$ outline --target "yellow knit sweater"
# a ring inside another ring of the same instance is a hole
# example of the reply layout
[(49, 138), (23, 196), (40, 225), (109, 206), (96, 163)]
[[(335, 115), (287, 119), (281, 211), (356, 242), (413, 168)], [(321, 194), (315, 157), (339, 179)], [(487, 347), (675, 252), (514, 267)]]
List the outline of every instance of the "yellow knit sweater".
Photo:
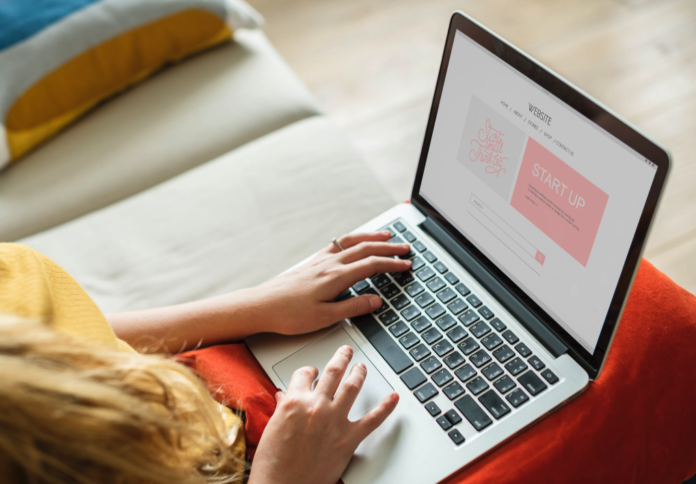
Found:
[[(68, 334), (87, 342), (114, 350), (135, 352), (135, 350), (126, 343), (118, 339), (102, 312), (79, 284), (57, 264), (37, 251), (23, 245), (0, 243), (0, 314), (41, 320), (55, 330)], [(238, 416), (226, 407), (221, 407), (228, 428), (238, 427), (237, 439), (232, 446), (241, 457), (245, 454), (244, 427)]]

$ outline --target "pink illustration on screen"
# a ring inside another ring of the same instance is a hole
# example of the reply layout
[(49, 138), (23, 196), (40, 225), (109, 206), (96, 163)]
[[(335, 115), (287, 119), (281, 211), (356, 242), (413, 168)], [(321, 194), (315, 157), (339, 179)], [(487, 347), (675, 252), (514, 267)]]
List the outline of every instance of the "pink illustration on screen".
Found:
[(485, 172), (491, 174), (495, 174), (497, 178), (501, 173), (506, 173), (506, 169), (503, 165), (509, 159), (502, 156), (504, 144), (503, 138), (504, 134), (500, 130), (496, 130), (488, 118), (485, 123), (485, 127), (479, 130), (477, 139), (471, 139), (471, 145), (476, 147), (469, 152), (469, 159), (473, 162), (477, 162), (486, 163)]

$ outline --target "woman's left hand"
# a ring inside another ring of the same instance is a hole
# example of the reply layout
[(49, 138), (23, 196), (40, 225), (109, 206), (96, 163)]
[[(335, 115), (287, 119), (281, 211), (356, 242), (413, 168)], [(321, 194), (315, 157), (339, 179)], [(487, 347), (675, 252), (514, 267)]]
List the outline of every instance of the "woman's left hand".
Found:
[(409, 244), (389, 244), (390, 235), (387, 231), (374, 233), (344, 235), (337, 240), (345, 250), (341, 252), (334, 244), (330, 244), (306, 264), (273, 279), (251, 290), (254, 303), (254, 318), (265, 331), (286, 334), (301, 334), (321, 329), (341, 320), (371, 312), (381, 306), (381, 297), (374, 295), (363, 295), (339, 302), (333, 302), (339, 294), (357, 282), (380, 273), (405, 271), (411, 268), (411, 261), (393, 257), (406, 254), (411, 250)]

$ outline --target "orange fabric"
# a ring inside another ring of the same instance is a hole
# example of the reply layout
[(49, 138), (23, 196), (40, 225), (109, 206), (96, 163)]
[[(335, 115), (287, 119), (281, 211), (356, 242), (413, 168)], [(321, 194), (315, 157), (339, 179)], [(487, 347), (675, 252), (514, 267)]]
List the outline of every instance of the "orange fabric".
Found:
[[(677, 285), (648, 262), (643, 260), (602, 375), (578, 398), (476, 463), (447, 480), (448, 484), (587, 483), (681, 483), (696, 473), (696, 318), (696, 298)], [(247, 416), (247, 436), (254, 449), (274, 408), (274, 386), (242, 343), (192, 351), (196, 369), (225, 395), (239, 402)]]

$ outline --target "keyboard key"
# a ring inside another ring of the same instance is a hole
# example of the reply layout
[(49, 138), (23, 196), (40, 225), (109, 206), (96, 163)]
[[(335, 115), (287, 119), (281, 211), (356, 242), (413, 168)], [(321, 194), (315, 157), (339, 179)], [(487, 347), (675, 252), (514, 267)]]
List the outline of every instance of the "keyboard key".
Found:
[(453, 317), (448, 314), (446, 314), (446, 315), (437, 321), (436, 323), (441, 330), (443, 331), (447, 331), (456, 325), (456, 321)]
[(374, 313), (372, 314), (378, 315), (389, 309), (389, 306), (384, 299), (380, 298), (381, 300), (381, 306), (380, 306), (372, 312)]
[(424, 316), (419, 317), (413, 321), (411, 323), (412, 328), (419, 333), (420, 333), (431, 326), (432, 324), (429, 319)]
[(436, 419), (437, 422), (441, 427), (445, 431), (449, 429), (453, 426), (451, 422), (445, 417), (447, 416), (442, 415)]
[(510, 408), (506, 405), (500, 397), (495, 391), (492, 390), (479, 397), (479, 400), (488, 411), (498, 420), (510, 412)]
[(532, 354), (532, 351), (523, 343), (520, 343), (514, 347), (523, 358), (526, 358)]
[(461, 445), (465, 440), (465, 438), (458, 429), (452, 429), (448, 434), (448, 435), (455, 444), (456, 445)]
[(404, 238), (405, 239), (410, 243), (412, 243), (416, 241), (417, 239), (417, 237), (409, 231), (407, 231), (402, 234)]
[(508, 329), (502, 333), (503, 338), (505, 338), (508, 342), (508, 343), (513, 345), (519, 341), (519, 339), (512, 331)]
[(395, 322), (399, 319), (397, 314), (392, 310), (391, 309), (379, 316), (380, 321), (386, 326), (388, 326)]
[(476, 295), (472, 294), (466, 298), (469, 303), (472, 307), (476, 308), (482, 305), (482, 303)]
[(444, 308), (439, 304), (435, 304), (427, 308), (425, 312), (431, 319), (435, 320), (442, 316), (446, 312)]
[(442, 335), (434, 328), (432, 328), (422, 334), (422, 338), (427, 344), (431, 345), (442, 338)]
[(436, 277), (430, 281), (426, 284), (429, 289), (434, 293), (436, 293), (446, 286), (446, 284), (440, 277)]
[(516, 408), (523, 404), (525, 402), (529, 400), (528, 396), (519, 388), (509, 394), (506, 398), (511, 405)]
[(428, 411), (430, 415), (434, 417), (440, 414), (441, 412), (440, 408), (439, 408), (435, 402), (428, 402), (425, 406), (426, 410)]
[(398, 256), (399, 258), (404, 260), (408, 259), (412, 259), (416, 255), (414, 251), (413, 253), (413, 250), (409, 249), (409, 252)]
[(506, 393), (516, 386), (515, 381), (507, 375), (505, 375), (494, 383), (494, 385), (498, 391), (502, 394)]
[(421, 368), (428, 374), (432, 373), (443, 366), (440, 361), (433, 357), (429, 357), (420, 364)]
[(384, 229), (384, 230), (389, 232), (391, 237), (393, 238), (396, 234), (396, 232), (390, 227), (388, 227)]
[(425, 263), (421, 258), (417, 257), (412, 260), (411, 272), (412, 271), (416, 271), (423, 267)]
[(455, 374), (462, 382), (466, 382), (477, 374), (476, 370), (469, 364), (466, 364), (456, 371)]
[(493, 352), (493, 356), (501, 363), (503, 363), (507, 361), (515, 355), (511, 348), (507, 345), (503, 345), (503, 346)]
[(387, 299), (391, 299), (401, 293), (401, 291), (395, 284), (391, 283), (381, 288), (380, 291), (385, 298)]
[(415, 282), (407, 287), (405, 289), (408, 295), (414, 298), (424, 291), (424, 290), (423, 286), (419, 283)]
[(513, 376), (515, 376), (526, 370), (528, 367), (518, 356), (504, 366)]
[(490, 321), (490, 324), (499, 332), (503, 331), (508, 327), (498, 318), (494, 318), (494, 319)]
[(475, 311), (471, 310), (469, 310), (464, 313), (458, 316), (459, 320), (466, 326), (468, 326), (472, 324), (480, 319), (478, 315)]
[(430, 293), (426, 292), (415, 298), (415, 302), (422, 308), (424, 308), (428, 306), (433, 303), (435, 299)]
[(492, 421), (469, 394), (456, 401), (455, 406), (471, 424), (477, 431), (481, 431), (492, 423)]
[(416, 277), (418, 277), (421, 281), (425, 282), (429, 280), (433, 277), (435, 276), (435, 272), (432, 268), (428, 267), (425, 268), (416, 273)]
[(402, 374), (400, 378), (408, 388), (410, 390), (414, 389), (422, 384), (427, 381), (427, 377), (423, 374), (419, 368), (414, 367)]
[(492, 363), (486, 367), (481, 371), (484, 376), (490, 381), (492, 381), (503, 373), (503, 369), (496, 363)]
[(346, 290), (342, 292), (336, 297), (335, 301), (342, 301), (355, 297), (349, 287), (349, 289)]
[(443, 389), (443, 393), (451, 400), (455, 399), (462, 395), (465, 391), (463, 387), (457, 382), (454, 382), (449, 385)]
[(447, 366), (451, 369), (453, 369), (460, 365), (465, 361), (463, 356), (459, 352), (455, 351), (444, 358), (443, 360)]
[(429, 356), (430, 356), (431, 352), (429, 348), (425, 345), (421, 343), (409, 351), (412, 358), (413, 358), (417, 361), (420, 361)]
[(423, 256), (428, 262), (433, 263), (437, 260), (437, 258), (432, 252), (428, 251), (427, 250), (424, 254), (423, 252)]
[(421, 315), (421, 313), (419, 309), (415, 306), (412, 305), (401, 311), (401, 315), (409, 322)]
[(482, 307), (478, 309), (479, 312), (484, 319), (489, 320), (494, 317), (494, 313), (486, 306), (482, 306)]
[(392, 334), (393, 336), (398, 338), (399, 337), (403, 335), (407, 332), (409, 331), (409, 329), (407, 325), (403, 322), (402, 321), (398, 321), (398, 322), (390, 327), (389, 330)]
[(416, 335), (412, 333), (409, 333), (399, 339), (399, 342), (405, 347), (403, 348), (409, 349), (419, 343), (419, 340)]
[(421, 252), (421, 253), (427, 250), (427, 248), (422, 242), (418, 241), (415, 241), (412, 246), (419, 252)]
[(473, 395), (477, 395), (481, 393), (485, 390), (489, 388), (488, 383), (480, 377), (476, 377), (468, 383), (466, 385)]
[(415, 279), (412, 273), (410, 272), (405, 271), (405, 272), (398, 273), (393, 276), (394, 280), (402, 287), (406, 286), (412, 283)]
[(458, 315), (467, 309), (467, 304), (461, 299), (457, 298), (457, 299), (448, 305), (448, 307), (450, 310), (454, 315)]
[(424, 403), (439, 393), (437, 389), (429, 382), (424, 385), (414, 392), (414, 394), (418, 399), (422, 403)]
[(552, 372), (548, 369), (541, 371), (541, 376), (551, 384), (553, 385), (554, 384), (558, 381), (558, 377)]
[(357, 327), (397, 374), (412, 366), (413, 362), (411, 360), (392, 338), (371, 315), (368, 314), (351, 319), (353, 323)]
[(432, 375), (431, 377), (433, 381), (439, 387), (443, 386), (450, 382), (453, 378), (451, 374), (447, 370), (443, 368)]
[(433, 266), (440, 274), (444, 274), (448, 272), (448, 268), (445, 264), (440, 261), (437, 262), (433, 264)]
[(475, 337), (480, 338), (484, 335), (490, 332), (491, 331), (490, 327), (484, 322), (482, 321), (472, 326), (471, 325), (470, 331)]
[(442, 341), (432, 346), (433, 351), (440, 357), (442, 357), (454, 349), (451, 343), (447, 340), (442, 340)]
[(400, 310), (404, 308), (410, 304), (410, 300), (406, 295), (402, 294), (401, 294), (395, 298), (391, 301), (392, 306), (397, 310)]
[(445, 304), (449, 303), (452, 299), (456, 298), (456, 294), (453, 289), (448, 287), (444, 290), (440, 292), (437, 296), (440, 301)]
[(455, 289), (463, 296), (467, 296), (471, 292), (469, 288), (465, 285), (462, 283), (455, 285)]
[(528, 363), (536, 370), (539, 371), (545, 368), (545, 364), (535, 355), (528, 359)]
[(456, 326), (456, 327), (447, 333), (448, 338), (454, 343), (456, 344), (467, 336), (467, 333), (462, 326)]
[(453, 409), (451, 409), (445, 413), (445, 417), (454, 425), (456, 425), (462, 421), (462, 419), (457, 412)]
[(378, 289), (384, 286), (390, 282), (390, 278), (385, 274), (379, 274), (372, 277), (371, 280), (373, 283)]
[(402, 222), (398, 221), (394, 223), (393, 226), (398, 232), (404, 232), (406, 229), (406, 227)]
[(470, 361), (478, 368), (479, 368), (492, 360), (489, 354), (483, 350), (480, 350), (469, 357)]
[(444, 275), (445, 278), (450, 284), (455, 285), (459, 282), (459, 279), (458, 278), (454, 273), (450, 272)]
[(352, 286), (353, 290), (358, 294), (364, 291), (370, 287), (369, 283), (365, 280), (361, 280), (356, 283)]
[(388, 243), (395, 244), (403, 244), (404, 242), (404, 241), (401, 237), (397, 236), (393, 236), (388, 242)]
[(468, 355), (472, 353), (480, 347), (477, 341), (473, 338), (468, 338), (458, 345), (459, 349), (466, 355)]
[(502, 340), (497, 334), (493, 333), (481, 339), (481, 343), (490, 351), (502, 344)]

